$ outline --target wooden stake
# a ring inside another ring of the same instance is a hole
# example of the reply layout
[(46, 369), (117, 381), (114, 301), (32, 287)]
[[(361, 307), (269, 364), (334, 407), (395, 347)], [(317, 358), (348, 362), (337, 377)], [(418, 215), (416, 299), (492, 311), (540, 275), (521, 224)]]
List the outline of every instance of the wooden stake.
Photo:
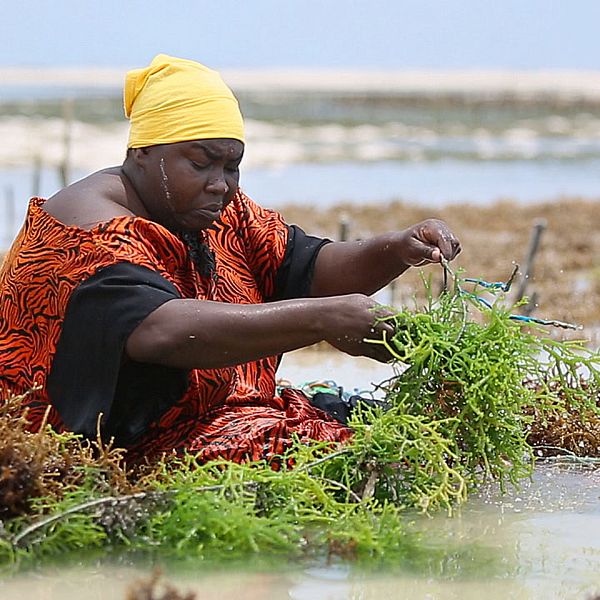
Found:
[(6, 216), (6, 231), (5, 229), (3, 244), (4, 248), (8, 248), (11, 244), (16, 232), (16, 219), (15, 198), (14, 189), (10, 184), (5, 187), (5, 203), (6, 208), (5, 212)]
[(341, 215), (339, 223), (339, 241), (346, 241), (349, 239), (350, 219), (345, 215)]
[(63, 100), (63, 116), (64, 126), (63, 149), (63, 160), (59, 168), (62, 187), (66, 187), (70, 182), (70, 156), (72, 132), (72, 126), (74, 110), (74, 100), (71, 98)]
[[(544, 219), (537, 219), (533, 225), (530, 238), (529, 245), (522, 272), (522, 277), (516, 296), (516, 302), (520, 301), (525, 296), (529, 282), (533, 275), (533, 266), (535, 257), (537, 253), (542, 235), (547, 226), (547, 221)], [(534, 310), (532, 305), (528, 310), (527, 314), (530, 314)]]
[(42, 160), (40, 154), (36, 154), (34, 160), (33, 166), (32, 183), (32, 197), (38, 197), (40, 194), (41, 171), (42, 167)]

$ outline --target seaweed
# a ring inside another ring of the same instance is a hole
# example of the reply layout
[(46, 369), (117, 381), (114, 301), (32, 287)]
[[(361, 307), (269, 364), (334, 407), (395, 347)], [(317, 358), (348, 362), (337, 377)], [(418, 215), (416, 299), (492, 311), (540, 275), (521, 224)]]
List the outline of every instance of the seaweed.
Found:
[(472, 548), (440, 547), (411, 528), (410, 517), (415, 511), (430, 513), (443, 508), (450, 513), (485, 482), (495, 481), (503, 488), (531, 476), (536, 460), (558, 453), (586, 456), (600, 456), (600, 357), (582, 342), (553, 340), (542, 327), (511, 318), (516, 307), (506, 306), (501, 291), (481, 303), (478, 289), (467, 292), (457, 283), (435, 299), (430, 289), (426, 307), (412, 311), (402, 310), (389, 317), (395, 328), (394, 337), (370, 341), (388, 347), (397, 373), (378, 387), (386, 403), (355, 409), (350, 423), (355, 435), (344, 445), (296, 442), (283, 456), (267, 461), (237, 464), (222, 460), (201, 464), (195, 455), (167, 456), (148, 466), (127, 467), (125, 451), (67, 433), (56, 433), (46, 426), (36, 433), (28, 431), (27, 415), (19, 410), (20, 398), (7, 400), (0, 412), (0, 507), (3, 523), (0, 533), (0, 562), (11, 566), (92, 549), (185, 561), (244, 561), (249, 555), (307, 561), (353, 560), (370, 564), (406, 565), (438, 574), (494, 562), (487, 552)]

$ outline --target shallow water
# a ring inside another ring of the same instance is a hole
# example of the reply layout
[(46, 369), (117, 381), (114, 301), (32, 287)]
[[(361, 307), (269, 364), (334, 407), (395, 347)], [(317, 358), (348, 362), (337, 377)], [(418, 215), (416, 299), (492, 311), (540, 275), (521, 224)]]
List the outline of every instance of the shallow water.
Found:
[[(597, 199), (600, 188), (600, 103), (580, 103), (577, 96), (549, 104), (547, 94), (529, 96), (526, 102), (500, 94), (497, 98), (485, 92), (485, 102), (467, 86), (458, 97), (441, 102), (436, 90), (427, 85), (419, 97), (409, 89), (394, 94), (388, 87), (357, 95), (310, 88), (276, 93), (247, 92), (241, 99), (246, 119), (247, 145), (241, 173), (241, 187), (258, 202), (277, 210), (293, 203), (326, 208), (341, 202), (374, 204), (398, 199), (435, 208), (456, 203), (489, 204), (503, 197), (522, 203), (554, 200), (564, 196)], [(68, 129), (63, 119), (64, 105), (58, 88), (52, 101), (41, 89), (15, 97), (0, 82), (0, 134), (4, 143), (0, 148), (0, 249), (7, 246), (16, 232), (27, 200), (34, 192), (47, 197), (61, 188), (57, 168), (67, 161), (70, 182), (93, 171), (123, 162), (128, 123), (123, 119), (121, 96), (113, 90), (94, 98), (83, 90), (72, 90), (74, 118)]]
[[(600, 592), (600, 470), (581, 465), (552, 463), (538, 466), (533, 480), (503, 496), (495, 489), (485, 490), (454, 516), (416, 517), (413, 527), (436, 539), (440, 547), (479, 548), (480, 556), (470, 554), (449, 560), (448, 576), (392, 569), (366, 572), (349, 564), (326, 565), (303, 568), (288, 564), (266, 569), (247, 563), (243, 569), (216, 568), (178, 569), (163, 567), (163, 580), (174, 585), (181, 591), (195, 591), (198, 599), (249, 600), (261, 598), (321, 599), (332, 600), (384, 598), (443, 600), (486, 598), (490, 600), (511, 598), (522, 599), (587, 599)], [(151, 568), (97, 563), (60, 568), (55, 567), (6, 578), (0, 582), (0, 597), (4, 600), (70, 600), (75, 598), (89, 600), (125, 599), (127, 589), (137, 581), (150, 574)], [(489, 556), (491, 560), (489, 564), (480, 558)]]
[[(521, 160), (513, 161), (476, 163), (445, 159), (437, 161), (423, 162), (384, 161), (378, 162), (297, 163), (281, 166), (268, 166), (242, 169), (241, 186), (248, 195), (265, 207), (282, 210), (291, 203), (324, 210), (341, 202), (356, 205), (364, 204), (385, 206), (388, 201), (398, 200), (431, 208), (433, 214), (441, 207), (465, 203), (481, 206), (490, 205), (499, 200), (508, 198), (522, 204), (569, 197), (598, 198), (600, 187), (600, 158), (577, 163), (546, 161), (531, 163)], [(29, 198), (35, 193), (48, 198), (61, 188), (57, 169), (43, 168), (35, 184), (33, 167), (0, 167), (0, 250), (8, 248), (22, 223)], [(88, 171), (74, 170), (71, 177), (73, 181), (86, 176)]]
[[(297, 387), (315, 381), (332, 382), (342, 387), (345, 391), (353, 393), (362, 393), (377, 392), (377, 385), (394, 375), (394, 369), (391, 365), (383, 363), (364, 357), (352, 357), (336, 351), (331, 351), (328, 346), (323, 345), (287, 353), (283, 357), (277, 372), (279, 378), (292, 384)], [(383, 291), (379, 301), (384, 301)]]

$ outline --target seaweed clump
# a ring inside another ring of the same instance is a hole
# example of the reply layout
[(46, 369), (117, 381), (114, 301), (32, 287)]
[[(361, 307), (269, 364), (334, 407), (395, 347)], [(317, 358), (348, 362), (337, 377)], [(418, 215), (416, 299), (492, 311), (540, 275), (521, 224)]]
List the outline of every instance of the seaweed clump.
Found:
[[(553, 401), (525, 407), (526, 413), (532, 417), (528, 426), (528, 442), (536, 451), (538, 457), (563, 456), (594, 458), (600, 457), (600, 393), (595, 385), (584, 378), (571, 376), (560, 386), (555, 379), (550, 381), (546, 378), (542, 387), (539, 383), (532, 383), (535, 395), (540, 395), (544, 387), (552, 391)], [(576, 394), (575, 402), (571, 397)]]
[(405, 310), (387, 318), (394, 323), (395, 336), (371, 342), (387, 346), (397, 368), (396, 375), (380, 384), (389, 409), (364, 409), (350, 421), (355, 433), (345, 455), (322, 464), (322, 476), (342, 482), (361, 498), (371, 497), (409, 509), (417, 508), (428, 512), (443, 507), (450, 511), (486, 482), (497, 481), (502, 489), (531, 475), (536, 460), (556, 454), (591, 458), (600, 456), (600, 355), (590, 350), (583, 341), (558, 341), (546, 336), (542, 327), (515, 318), (510, 308), (499, 302), (481, 301), (476, 290), (467, 292), (457, 286), (434, 300), (430, 292), (427, 307), (417, 312)]
[(12, 396), (0, 405), (0, 519), (4, 521), (28, 514), (35, 510), (36, 503), (43, 498), (48, 502), (60, 501), (71, 490), (92, 486), (98, 490), (128, 494), (135, 490), (135, 483), (126, 468), (124, 459), (125, 451), (102, 443), (99, 438), (90, 442), (70, 433), (60, 434), (43, 424), (38, 432), (31, 431), (26, 412), (21, 407), (24, 396)]
[[(500, 302), (481, 302), (476, 291), (466, 293), (458, 285), (420, 310), (399, 312), (392, 316), (396, 333), (391, 339), (371, 340), (387, 347), (397, 366), (397, 375), (380, 385), (387, 405), (355, 410), (350, 423), (355, 435), (340, 447), (328, 443), (296, 444), (275, 462), (281, 467), (273, 470), (271, 462), (236, 464), (221, 460), (203, 464), (193, 455), (165, 457), (143, 471), (126, 468), (123, 451), (44, 428), (38, 433), (27, 432), (26, 416), (18, 413), (18, 399), (9, 400), (0, 413), (0, 454), (4, 527), (0, 532), (0, 561), (15, 563), (36, 557), (61, 555), (84, 548), (116, 549), (185, 560), (244, 560), (249, 556), (278, 556), (313, 561), (340, 558), (418, 567), (431, 572), (467, 564), (478, 570), (487, 554), (479, 549), (454, 549), (450, 542), (443, 549), (410, 530), (405, 511), (451, 510), (486, 481), (515, 484), (531, 474), (536, 458), (554, 452), (599, 455), (600, 356), (588, 350), (583, 342), (557, 342), (518, 320)], [(454, 553), (472, 552), (470, 562), (447, 558)]]

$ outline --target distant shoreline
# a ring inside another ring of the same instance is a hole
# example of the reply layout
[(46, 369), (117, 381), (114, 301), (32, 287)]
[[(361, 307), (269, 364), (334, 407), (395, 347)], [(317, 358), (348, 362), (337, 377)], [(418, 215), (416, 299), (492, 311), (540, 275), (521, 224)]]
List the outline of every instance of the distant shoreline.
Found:
[[(476, 70), (407, 70), (406, 71), (295, 69), (269, 69), (253, 70), (223, 69), (222, 74), (226, 81), (236, 90), (253, 92), (296, 91), (350, 92), (354, 93), (381, 92), (393, 94), (462, 95), (487, 96), (506, 95), (518, 97), (549, 96), (566, 99), (600, 101), (600, 71), (552, 70), (530, 71)], [(74, 87), (91, 89), (120, 90), (127, 68), (98, 68), (0, 67), (0, 93), (3, 88), (34, 87)]]

